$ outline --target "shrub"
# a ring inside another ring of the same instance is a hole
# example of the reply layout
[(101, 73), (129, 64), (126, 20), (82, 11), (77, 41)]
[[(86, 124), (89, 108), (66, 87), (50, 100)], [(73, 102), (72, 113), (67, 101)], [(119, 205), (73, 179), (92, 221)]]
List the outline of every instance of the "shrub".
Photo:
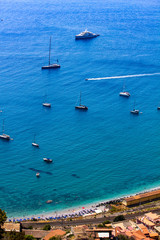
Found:
[(43, 228), (43, 230), (46, 230), (47, 231), (51, 229), (51, 228), (50, 224), (46, 224)]
[(25, 240), (35, 240), (35, 238), (31, 235), (25, 235)]
[(125, 217), (122, 215), (118, 215), (120, 216), (116, 216), (113, 221), (116, 222), (125, 220)]

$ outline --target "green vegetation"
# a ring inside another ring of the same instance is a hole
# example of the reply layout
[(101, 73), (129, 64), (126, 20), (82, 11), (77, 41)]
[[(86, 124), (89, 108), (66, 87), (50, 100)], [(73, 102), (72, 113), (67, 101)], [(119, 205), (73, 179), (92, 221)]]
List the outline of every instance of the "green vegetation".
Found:
[(23, 239), (28, 240), (35, 240), (35, 238), (31, 235), (25, 235), (25, 238)]
[(33, 229), (33, 226), (30, 226), (26, 229)]
[(0, 226), (2, 226), (7, 219), (7, 217), (5, 211), (0, 209)]
[(98, 225), (99, 228), (108, 228), (108, 227), (104, 225), (112, 223), (108, 220), (104, 221), (103, 223), (99, 224)]
[(113, 221), (116, 222), (125, 220), (125, 217), (122, 215), (118, 215), (120, 216), (116, 216)]
[(134, 238), (126, 236), (127, 235), (118, 235), (118, 240), (134, 240)]
[(43, 228), (43, 230), (49, 231), (51, 228), (50, 224), (46, 224)]
[(59, 236), (54, 236), (49, 239), (50, 240), (61, 240), (61, 237)]

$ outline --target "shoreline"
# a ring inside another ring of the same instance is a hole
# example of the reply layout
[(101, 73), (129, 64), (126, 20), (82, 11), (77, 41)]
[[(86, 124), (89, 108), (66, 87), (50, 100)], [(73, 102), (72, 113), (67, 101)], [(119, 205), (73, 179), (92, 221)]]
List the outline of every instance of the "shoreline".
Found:
[(142, 191), (140, 191), (136, 193), (122, 196), (109, 199), (107, 199), (95, 202), (67, 208), (59, 210), (50, 211), (42, 213), (36, 214), (29, 214), (25, 216), (21, 217), (8, 217), (7, 219), (8, 221), (12, 221), (14, 222), (18, 220), (18, 221), (22, 221), (35, 220), (33, 219), (40, 220), (51, 220), (51, 219), (55, 220), (67, 218), (72, 218), (80, 216), (84, 216), (96, 214), (96, 210), (101, 210), (99, 211), (104, 212), (105, 210), (105, 206), (108, 204), (110, 204), (122, 201), (125, 198), (138, 195), (139, 194), (155, 191), (153, 190), (160, 190), (160, 186), (158, 187), (150, 188), (150, 189)]

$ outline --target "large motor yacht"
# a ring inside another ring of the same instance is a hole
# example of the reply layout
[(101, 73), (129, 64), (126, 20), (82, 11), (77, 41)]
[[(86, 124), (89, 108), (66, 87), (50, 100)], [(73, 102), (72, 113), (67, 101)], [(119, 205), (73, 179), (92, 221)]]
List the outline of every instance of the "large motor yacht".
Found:
[(98, 34), (97, 34), (87, 31), (87, 29), (74, 37), (76, 38), (74, 39), (85, 39), (94, 38), (100, 35)]

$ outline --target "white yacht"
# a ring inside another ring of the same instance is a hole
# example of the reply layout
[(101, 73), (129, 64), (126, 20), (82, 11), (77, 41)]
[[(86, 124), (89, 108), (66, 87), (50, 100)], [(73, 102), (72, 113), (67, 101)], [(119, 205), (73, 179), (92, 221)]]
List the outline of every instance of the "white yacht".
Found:
[(76, 38), (74, 39), (85, 39), (94, 38), (100, 35), (98, 34), (97, 34), (87, 31), (87, 29), (74, 37)]

